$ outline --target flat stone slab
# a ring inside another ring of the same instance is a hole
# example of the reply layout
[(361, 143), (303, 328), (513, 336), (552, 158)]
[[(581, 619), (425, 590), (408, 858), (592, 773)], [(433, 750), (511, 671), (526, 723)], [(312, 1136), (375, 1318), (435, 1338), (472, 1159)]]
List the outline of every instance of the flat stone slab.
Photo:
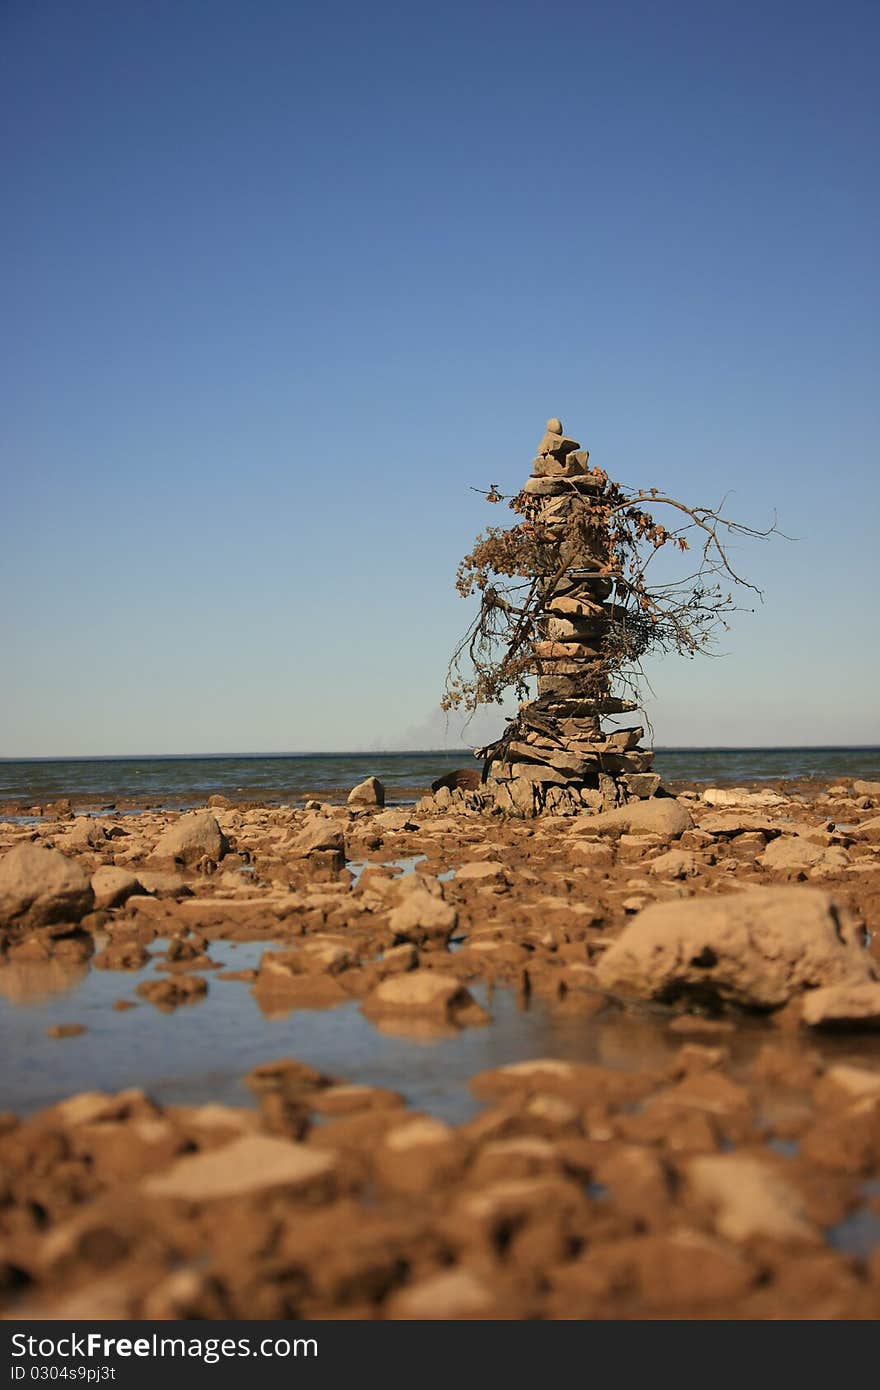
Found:
[(167, 1170), (147, 1180), (140, 1189), (148, 1196), (194, 1202), (202, 1202), (261, 1195), (274, 1191), (301, 1192), (332, 1176), (336, 1167), (336, 1156), (330, 1152), (263, 1135), (247, 1135), (220, 1148), (180, 1159)]

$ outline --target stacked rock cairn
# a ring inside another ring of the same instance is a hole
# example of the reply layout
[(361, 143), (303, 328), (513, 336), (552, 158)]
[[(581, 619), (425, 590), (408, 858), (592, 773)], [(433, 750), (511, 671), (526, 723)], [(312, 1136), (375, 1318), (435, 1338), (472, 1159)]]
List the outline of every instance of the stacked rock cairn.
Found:
[[(660, 777), (651, 770), (653, 752), (638, 747), (645, 730), (637, 726), (602, 732), (602, 717), (632, 713), (639, 705), (611, 695), (607, 660), (615, 625), (625, 621), (624, 608), (613, 600), (614, 579), (608, 574), (610, 542), (606, 526), (590, 531), (589, 546), (565, 552), (566, 571), (538, 577), (541, 607), (533, 649), (538, 698), (522, 705), (498, 742), (474, 751), (485, 763), (480, 785), (458, 773), (430, 799), (444, 806), (461, 800), (467, 807), (523, 817), (545, 813), (566, 814), (604, 811), (634, 799), (647, 799), (659, 791)], [(536, 520), (565, 535), (574, 507), (582, 506), (582, 499), (600, 499), (607, 485), (607, 475), (589, 467), (589, 452), (565, 435), (560, 419), (549, 419), (525, 492), (539, 499)]]

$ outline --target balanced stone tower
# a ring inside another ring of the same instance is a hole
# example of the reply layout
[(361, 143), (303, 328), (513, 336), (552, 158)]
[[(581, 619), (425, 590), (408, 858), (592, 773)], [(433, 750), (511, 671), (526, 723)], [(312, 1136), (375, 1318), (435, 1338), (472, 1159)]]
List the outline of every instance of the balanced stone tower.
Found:
[(550, 418), (524, 492), (538, 499), (535, 520), (559, 534), (560, 549), (554, 560), (554, 573), (537, 576), (542, 607), (532, 648), (538, 698), (522, 705), (498, 742), (475, 752), (485, 760), (481, 799), (493, 800), (500, 811), (519, 816), (607, 809), (633, 799), (654, 796), (661, 778), (650, 770), (653, 753), (638, 747), (645, 731), (638, 726), (603, 732), (601, 717), (631, 713), (640, 706), (611, 694), (607, 660), (615, 641), (615, 629), (626, 623), (625, 606), (614, 600), (615, 584), (609, 572), (610, 540), (606, 524), (571, 526), (575, 507), (583, 518), (582, 500), (600, 502), (607, 486), (607, 475), (589, 467), (589, 453), (565, 435), (560, 419)]

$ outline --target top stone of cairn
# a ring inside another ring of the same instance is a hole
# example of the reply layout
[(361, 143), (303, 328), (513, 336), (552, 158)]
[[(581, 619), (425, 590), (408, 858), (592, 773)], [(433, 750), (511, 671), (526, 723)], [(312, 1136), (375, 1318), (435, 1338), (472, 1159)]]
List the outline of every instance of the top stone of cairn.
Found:
[(564, 436), (562, 423), (560, 419), (553, 417), (546, 421), (546, 431), (538, 447), (538, 457), (549, 455), (557, 459), (563, 459), (569, 454), (579, 449), (580, 445), (577, 441)]

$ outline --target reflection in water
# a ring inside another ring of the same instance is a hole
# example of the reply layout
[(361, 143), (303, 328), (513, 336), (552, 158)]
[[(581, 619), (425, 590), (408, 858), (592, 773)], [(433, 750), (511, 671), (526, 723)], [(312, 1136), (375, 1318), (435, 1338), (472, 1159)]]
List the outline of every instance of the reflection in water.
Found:
[(457, 1037), (460, 1031), (454, 1024), (428, 1017), (397, 1017), (386, 1015), (373, 1019), (373, 1026), (381, 1033), (389, 1037), (396, 1037), (408, 1039), (415, 1043), (433, 1043), (441, 1039)]
[[(413, 1037), (410, 1019), (402, 1037), (390, 1020), (381, 1030), (362, 1013), (359, 999), (321, 1000), (318, 991), (339, 989), (332, 977), (303, 979), (302, 994), (262, 998), (250, 988), (251, 975), (271, 941), (213, 942), (212, 953), (224, 970), (246, 977), (226, 979), (207, 972), (208, 994), (198, 1009), (180, 1008), (164, 1015), (136, 995), (136, 987), (145, 980), (166, 978), (156, 974), (156, 956), (137, 971), (93, 970), (85, 963), (57, 959), (46, 962), (17, 962), (0, 968), (0, 1109), (27, 1114), (81, 1090), (144, 1088), (161, 1103), (249, 1105), (253, 1100), (242, 1079), (255, 1064), (290, 1056), (347, 1081), (401, 1091), (408, 1104), (458, 1124), (481, 1109), (468, 1084), (477, 1071), (544, 1057), (626, 1069), (661, 1069), (670, 1062), (683, 1038), (669, 1032), (665, 1014), (611, 1009), (586, 1017), (508, 988), (469, 983), (474, 999), (491, 1014), (491, 1025)], [(857, 1045), (852, 1038), (815, 1038), (809, 1044), (829, 1060), (880, 1064), (880, 1038), (860, 1035)], [(748, 1063), (775, 1030), (763, 1020), (743, 1020), (723, 1039), (736, 1069)], [(73, 1046), (46, 1037), (46, 1028), (76, 1022), (88, 1029)]]
[(596, 1060), (609, 1067), (628, 1070), (657, 1069), (670, 1061), (680, 1046), (680, 1040), (669, 1034), (666, 1028), (667, 1019), (663, 1016), (629, 1012), (625, 1017), (617, 1011), (596, 1020)]
[(53, 958), (48, 960), (32, 961), (13, 961), (0, 966), (0, 995), (16, 1005), (36, 1004), (58, 995), (67, 993), (84, 980), (89, 971), (88, 962), (59, 958)]

